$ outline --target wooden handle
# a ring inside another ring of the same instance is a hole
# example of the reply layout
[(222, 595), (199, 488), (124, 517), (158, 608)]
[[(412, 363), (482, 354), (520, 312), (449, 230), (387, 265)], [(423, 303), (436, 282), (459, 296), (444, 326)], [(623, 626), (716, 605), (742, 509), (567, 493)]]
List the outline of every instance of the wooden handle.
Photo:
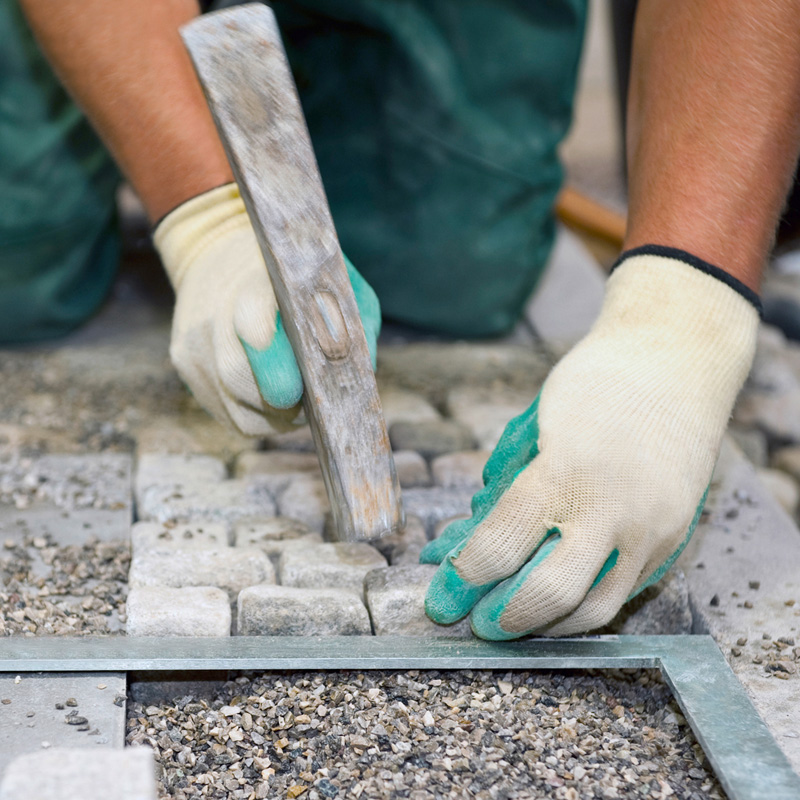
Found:
[(259, 2), (202, 16), (180, 30), (192, 59), (259, 242), (274, 287), (284, 326), (304, 380), (304, 402), (331, 504), (336, 537), (345, 541), (370, 540), (399, 529), (403, 521), (400, 491), (365, 336), (297, 94), (273, 12)]
[(582, 193), (570, 187), (565, 187), (558, 196), (556, 202), (556, 213), (560, 220), (565, 224), (607, 241), (621, 249), (623, 245), (626, 231), (626, 217), (612, 210)]

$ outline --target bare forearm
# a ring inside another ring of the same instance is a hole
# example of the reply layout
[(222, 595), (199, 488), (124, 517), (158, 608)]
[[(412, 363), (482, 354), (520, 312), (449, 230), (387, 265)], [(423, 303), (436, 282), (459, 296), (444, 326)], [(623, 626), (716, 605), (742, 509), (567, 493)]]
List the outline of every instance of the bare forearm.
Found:
[(796, 161), (800, 140), (800, 2), (793, 0), (641, 0), (636, 21), (628, 131), (630, 210), (626, 249), (649, 243), (681, 248), (722, 267), (756, 291)]
[(58, 4), (41, 0), (21, 0), (22, 6), (39, 41), (62, 81), (84, 110), (141, 197), (153, 222), (187, 199), (233, 178), (187, 55), (178, 36), (178, 27), (198, 14), (197, 0), (138, 0), (134, 3), (117, 0), (61, 0)]

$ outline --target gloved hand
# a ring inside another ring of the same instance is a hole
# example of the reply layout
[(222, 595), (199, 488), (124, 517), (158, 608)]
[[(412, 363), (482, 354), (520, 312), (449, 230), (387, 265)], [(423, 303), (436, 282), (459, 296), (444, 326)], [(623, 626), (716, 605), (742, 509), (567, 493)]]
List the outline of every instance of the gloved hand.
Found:
[(651, 246), (626, 253), (609, 279), (602, 312), (589, 334), (555, 367), (530, 409), (510, 422), (484, 470), (484, 488), (472, 499), (473, 518), (453, 523), (421, 552), (422, 563), (441, 563), (426, 594), (426, 611), (434, 621), (448, 625), (470, 613), (474, 634), (490, 640), (512, 639), (528, 633), (563, 635), (585, 632), (608, 623), (627, 599), (659, 579), (678, 556), (696, 527), (731, 409), (752, 363), (759, 317), (757, 296), (729, 275), (681, 251)]
[[(175, 368), (201, 404), (220, 421), (231, 424), (247, 435), (259, 435), (274, 430), (287, 430), (298, 413), (303, 387), (300, 371), (282, 325), (273, 289), (252, 227), (236, 184), (227, 184), (189, 200), (168, 214), (155, 230), (154, 241), (176, 293), (170, 352)], [(373, 290), (345, 258), (374, 366), (381, 321), (379, 301)]]

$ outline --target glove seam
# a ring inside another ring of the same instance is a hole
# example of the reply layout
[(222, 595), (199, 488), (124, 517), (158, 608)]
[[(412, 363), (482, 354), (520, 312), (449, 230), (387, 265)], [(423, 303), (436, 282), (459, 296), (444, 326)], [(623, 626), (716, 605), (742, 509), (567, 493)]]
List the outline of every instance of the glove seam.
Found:
[(720, 281), (735, 291), (754, 307), (758, 313), (760, 319), (763, 319), (763, 308), (761, 300), (758, 294), (728, 272), (682, 249), (652, 244), (648, 244), (624, 251), (613, 265), (609, 271), (609, 275), (629, 259), (638, 256), (649, 255), (667, 258), (680, 261)]

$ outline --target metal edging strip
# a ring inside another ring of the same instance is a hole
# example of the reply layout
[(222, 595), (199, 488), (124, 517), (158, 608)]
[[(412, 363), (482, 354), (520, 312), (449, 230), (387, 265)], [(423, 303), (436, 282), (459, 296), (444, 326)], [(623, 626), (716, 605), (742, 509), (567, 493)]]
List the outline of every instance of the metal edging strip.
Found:
[(39, 672), (279, 670), (301, 671), (395, 669), (567, 669), (660, 668), (730, 800), (799, 800), (800, 782), (711, 636), (616, 636), (573, 639), (536, 639), (508, 642), (489, 642), (476, 639), (377, 637), (253, 637), (213, 638), (79, 637), (8, 637), (0, 640), (0, 672)]

